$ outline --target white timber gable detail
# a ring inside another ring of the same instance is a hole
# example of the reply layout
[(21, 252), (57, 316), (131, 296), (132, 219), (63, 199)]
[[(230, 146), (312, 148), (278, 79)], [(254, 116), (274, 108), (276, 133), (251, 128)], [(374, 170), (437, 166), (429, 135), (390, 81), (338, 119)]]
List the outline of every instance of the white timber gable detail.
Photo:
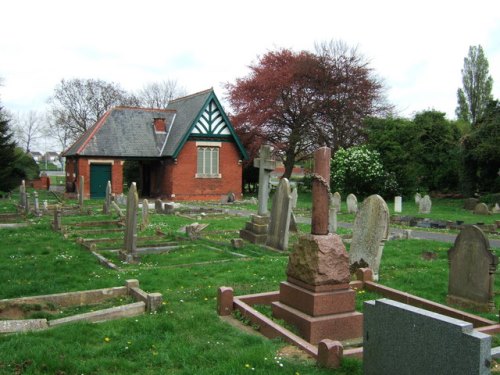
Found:
[(192, 134), (201, 135), (222, 135), (222, 136), (231, 134), (228, 125), (224, 120), (224, 117), (213, 99), (207, 106), (192, 130)]

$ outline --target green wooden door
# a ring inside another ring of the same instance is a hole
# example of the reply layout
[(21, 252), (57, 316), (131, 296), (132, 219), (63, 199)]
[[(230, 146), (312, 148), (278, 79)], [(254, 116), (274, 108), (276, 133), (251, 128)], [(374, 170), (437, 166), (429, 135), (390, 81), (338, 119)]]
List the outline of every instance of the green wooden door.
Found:
[(111, 164), (90, 164), (90, 198), (103, 198), (105, 197), (107, 182), (111, 180)]

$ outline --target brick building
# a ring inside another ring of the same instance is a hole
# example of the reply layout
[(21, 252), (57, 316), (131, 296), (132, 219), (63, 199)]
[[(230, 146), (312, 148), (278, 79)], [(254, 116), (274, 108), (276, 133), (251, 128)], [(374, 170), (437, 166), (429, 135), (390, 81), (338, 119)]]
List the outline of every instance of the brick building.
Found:
[(125, 107), (116, 107), (106, 112), (100, 120), (63, 153), (66, 158), (66, 188), (68, 193), (73, 190), (80, 175), (85, 177), (85, 198), (99, 198), (104, 196), (107, 180), (111, 180), (113, 192), (119, 194), (123, 189), (123, 163), (129, 160), (138, 162), (140, 179), (138, 183), (141, 195), (170, 200), (219, 200), (221, 196), (233, 192), (238, 200), (242, 193), (242, 160), (247, 159), (247, 154), (219, 102), (213, 90), (204, 91), (171, 101), (166, 110)]

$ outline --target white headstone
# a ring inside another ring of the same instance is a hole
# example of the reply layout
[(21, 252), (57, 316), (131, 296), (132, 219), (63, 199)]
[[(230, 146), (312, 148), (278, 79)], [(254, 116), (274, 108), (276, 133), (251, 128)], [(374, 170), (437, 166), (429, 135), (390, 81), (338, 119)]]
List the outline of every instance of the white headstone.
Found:
[(346, 199), (348, 213), (356, 213), (358, 210), (358, 204), (356, 196), (353, 194), (349, 194)]
[(417, 192), (415, 195), (414, 200), (415, 198), (415, 203), (418, 205), (420, 202), (422, 198), (421, 194)]
[(394, 207), (394, 211), (397, 213), (401, 213), (402, 211), (402, 197), (400, 196), (395, 196)]

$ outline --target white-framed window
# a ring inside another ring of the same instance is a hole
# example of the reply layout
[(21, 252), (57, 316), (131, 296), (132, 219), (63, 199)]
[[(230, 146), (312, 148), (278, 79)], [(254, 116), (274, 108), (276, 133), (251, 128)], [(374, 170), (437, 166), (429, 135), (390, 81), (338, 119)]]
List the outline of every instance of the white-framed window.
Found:
[(219, 173), (219, 147), (209, 146), (197, 146), (197, 169), (196, 178), (220, 178), (221, 176)]

